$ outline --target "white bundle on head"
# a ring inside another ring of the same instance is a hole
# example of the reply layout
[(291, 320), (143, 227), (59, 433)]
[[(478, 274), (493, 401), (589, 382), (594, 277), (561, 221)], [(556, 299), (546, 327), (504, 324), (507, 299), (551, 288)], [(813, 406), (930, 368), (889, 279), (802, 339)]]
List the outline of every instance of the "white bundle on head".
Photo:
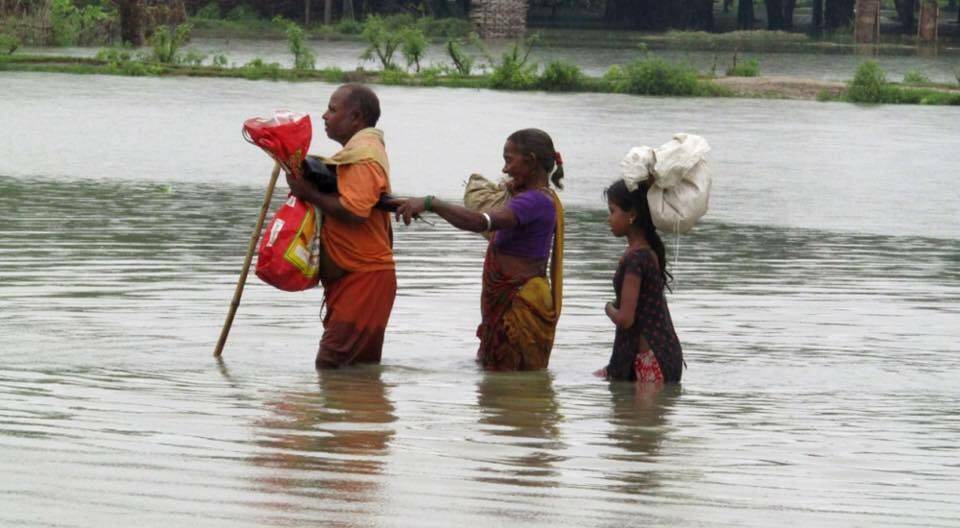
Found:
[(711, 176), (704, 157), (711, 149), (705, 139), (697, 135), (677, 133), (671, 141), (656, 149), (644, 146), (632, 148), (621, 162), (622, 177), (629, 191), (634, 192), (641, 183), (653, 177), (654, 181), (647, 194), (652, 219), (656, 228), (669, 233), (687, 233), (707, 211), (711, 184)]

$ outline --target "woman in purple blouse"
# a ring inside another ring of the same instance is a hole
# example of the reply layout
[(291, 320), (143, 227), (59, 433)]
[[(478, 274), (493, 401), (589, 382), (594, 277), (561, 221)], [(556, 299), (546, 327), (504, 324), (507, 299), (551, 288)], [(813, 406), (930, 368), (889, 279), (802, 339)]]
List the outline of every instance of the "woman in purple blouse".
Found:
[(429, 196), (404, 200), (396, 213), (408, 225), (414, 216), (424, 211), (432, 211), (458, 229), (480, 233), (495, 231), (485, 257), (481, 303), (482, 320), (477, 332), (480, 343), (477, 359), (487, 370), (533, 370), (547, 367), (562, 303), (563, 207), (549, 183), (562, 190), (562, 161), (549, 135), (539, 129), (525, 129), (512, 133), (503, 147), (504, 173), (511, 177), (510, 198), (504, 206), (484, 212), (479, 212)]

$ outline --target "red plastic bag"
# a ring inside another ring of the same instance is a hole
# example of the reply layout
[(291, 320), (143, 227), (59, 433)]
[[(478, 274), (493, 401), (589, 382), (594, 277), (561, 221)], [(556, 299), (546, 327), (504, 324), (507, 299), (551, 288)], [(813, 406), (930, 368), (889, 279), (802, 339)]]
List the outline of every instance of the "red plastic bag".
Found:
[(308, 151), (312, 137), (312, 125), (309, 115), (303, 115), (285, 111), (278, 111), (271, 119), (252, 118), (245, 121), (243, 125), (243, 135), (246, 140), (260, 147), (282, 166), (287, 173), (299, 176), (301, 171), (301, 165)]
[(319, 219), (316, 208), (291, 195), (269, 223), (259, 246), (257, 263), (255, 273), (264, 282), (285, 291), (300, 291), (316, 287), (320, 281), (319, 266), (321, 244), (319, 233)]

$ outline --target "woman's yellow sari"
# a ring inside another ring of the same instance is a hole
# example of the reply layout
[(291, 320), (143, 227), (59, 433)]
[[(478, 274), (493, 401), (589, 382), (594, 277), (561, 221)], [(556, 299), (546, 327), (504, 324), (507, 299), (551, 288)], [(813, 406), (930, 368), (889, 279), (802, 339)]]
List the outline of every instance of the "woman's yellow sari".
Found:
[(482, 321), (477, 330), (477, 335), (481, 341), (477, 359), (488, 370), (533, 370), (547, 368), (562, 305), (564, 218), (562, 205), (554, 190), (549, 190), (556, 209), (556, 222), (549, 277), (517, 278), (508, 276), (500, 269), (494, 256), (493, 242), (489, 246), (484, 265), (483, 284), (481, 300)]

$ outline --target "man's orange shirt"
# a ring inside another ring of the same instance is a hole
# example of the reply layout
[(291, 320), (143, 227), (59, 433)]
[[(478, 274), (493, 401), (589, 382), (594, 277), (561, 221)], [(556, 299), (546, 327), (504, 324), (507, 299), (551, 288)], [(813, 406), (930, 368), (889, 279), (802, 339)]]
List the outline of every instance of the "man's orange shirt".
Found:
[(389, 178), (383, 168), (373, 160), (359, 163), (339, 165), (337, 169), (338, 187), (341, 205), (352, 214), (366, 218), (366, 222), (355, 224), (341, 221), (325, 214), (322, 229), (322, 237), (327, 252), (337, 265), (349, 272), (362, 272), (394, 269), (391, 235), (391, 218), (388, 212), (373, 209), (381, 194), (390, 192)]

